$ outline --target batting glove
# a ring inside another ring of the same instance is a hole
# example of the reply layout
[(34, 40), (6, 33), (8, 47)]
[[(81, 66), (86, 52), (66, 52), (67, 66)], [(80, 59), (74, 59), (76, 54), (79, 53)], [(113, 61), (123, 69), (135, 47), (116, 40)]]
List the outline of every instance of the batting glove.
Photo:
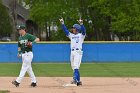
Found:
[(80, 25), (83, 25), (83, 20), (79, 19), (80, 20), (76, 20), (78, 21)]
[(63, 23), (64, 25), (64, 21), (62, 17), (61, 19), (59, 19), (62, 25)]

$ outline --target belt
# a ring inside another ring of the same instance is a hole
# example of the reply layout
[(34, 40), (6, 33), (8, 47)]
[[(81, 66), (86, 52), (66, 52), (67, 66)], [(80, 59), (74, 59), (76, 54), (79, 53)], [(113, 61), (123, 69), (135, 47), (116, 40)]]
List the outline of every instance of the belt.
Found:
[(71, 49), (72, 51), (79, 50), (83, 50), (81, 49), (77, 48), (75, 49)]
[(33, 51), (24, 51), (21, 53), (26, 53), (31, 52)]

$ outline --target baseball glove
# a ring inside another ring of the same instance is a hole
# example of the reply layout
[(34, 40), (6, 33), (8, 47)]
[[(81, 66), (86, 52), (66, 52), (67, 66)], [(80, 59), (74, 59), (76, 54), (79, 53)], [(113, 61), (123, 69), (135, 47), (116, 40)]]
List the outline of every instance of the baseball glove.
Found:
[(32, 42), (30, 41), (29, 40), (26, 44), (26, 46), (31, 47), (32, 47)]

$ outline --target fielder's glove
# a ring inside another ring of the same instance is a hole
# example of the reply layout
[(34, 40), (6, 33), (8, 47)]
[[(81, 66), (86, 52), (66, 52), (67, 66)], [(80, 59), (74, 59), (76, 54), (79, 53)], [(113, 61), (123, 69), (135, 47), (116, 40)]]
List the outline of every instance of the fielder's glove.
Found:
[(26, 44), (26, 46), (31, 47), (32, 47), (32, 42), (30, 41), (29, 40)]

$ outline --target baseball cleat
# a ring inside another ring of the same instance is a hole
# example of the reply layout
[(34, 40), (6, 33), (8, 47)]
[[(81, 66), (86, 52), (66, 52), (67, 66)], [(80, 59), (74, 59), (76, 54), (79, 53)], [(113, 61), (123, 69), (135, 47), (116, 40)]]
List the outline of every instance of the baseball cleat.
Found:
[(80, 81), (78, 82), (74, 80), (70, 82), (72, 83), (70, 84), (76, 84), (77, 86), (81, 86), (82, 84), (82, 82)]
[(77, 82), (77, 86), (82, 86), (82, 82), (80, 81), (81, 82)]
[(31, 83), (30, 87), (31, 86), (32, 87), (36, 87), (38, 85), (35, 83)]
[(21, 84), (16, 81), (12, 81), (12, 84), (16, 86), (17, 87), (19, 87), (19, 84)]
[(70, 82), (72, 83), (70, 84), (76, 84), (78, 83), (74, 80)]

